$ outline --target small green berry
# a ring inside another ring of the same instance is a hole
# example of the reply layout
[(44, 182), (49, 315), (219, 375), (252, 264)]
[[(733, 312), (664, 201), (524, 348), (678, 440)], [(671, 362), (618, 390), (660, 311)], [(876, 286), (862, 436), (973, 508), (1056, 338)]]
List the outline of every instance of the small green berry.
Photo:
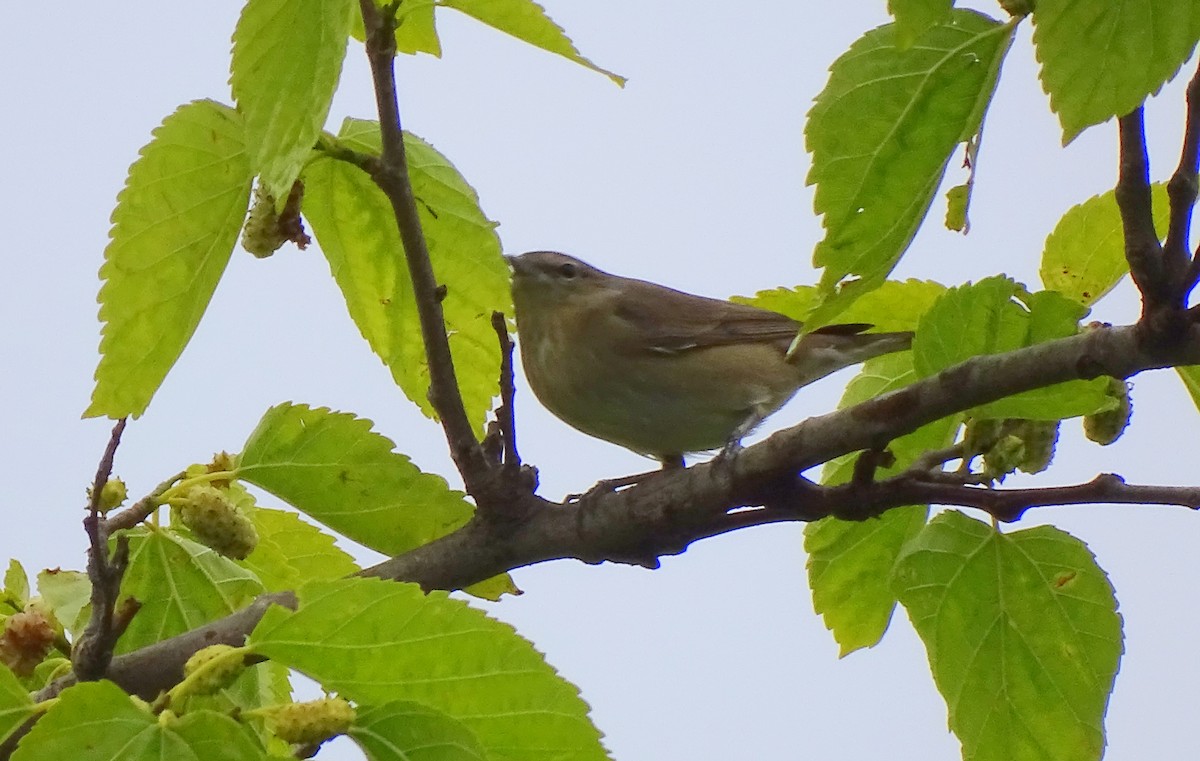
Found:
[(1020, 470), (1032, 474), (1042, 472), (1048, 468), (1053, 459), (1059, 434), (1060, 421), (1047, 421), (1023, 420), (1019, 434), (1024, 443), (1024, 455), (1018, 466)]
[(355, 719), (355, 709), (343, 698), (326, 698), (274, 707), (267, 715), (268, 725), (272, 732), (287, 743), (308, 745), (323, 742), (347, 731)]
[(1025, 444), (1022, 438), (1013, 434), (1009, 434), (1002, 437), (989, 449), (984, 454), (984, 475), (995, 480), (1001, 480), (1008, 474), (1014, 472), (1025, 457)]
[(241, 560), (248, 556), (257, 545), (258, 539), (257, 531), (249, 518), (234, 502), (225, 491), (209, 485), (199, 485), (190, 489), (184, 497), (179, 511), (182, 522), (193, 532), (198, 540), (221, 554), (234, 559)]
[(212, 694), (232, 684), (245, 669), (243, 659), (226, 657), (228, 653), (238, 649), (227, 644), (217, 644), (202, 649), (193, 654), (186, 662), (184, 668), (184, 677), (190, 677), (211, 662), (221, 658), (219, 665), (208, 669), (193, 682), (194, 694)]
[(1083, 421), (1084, 432), (1087, 438), (1103, 446), (1111, 445), (1121, 436), (1131, 420), (1132, 406), (1128, 385), (1123, 379), (1109, 378), (1108, 395), (1116, 400), (1117, 406), (1113, 409), (1084, 416)]

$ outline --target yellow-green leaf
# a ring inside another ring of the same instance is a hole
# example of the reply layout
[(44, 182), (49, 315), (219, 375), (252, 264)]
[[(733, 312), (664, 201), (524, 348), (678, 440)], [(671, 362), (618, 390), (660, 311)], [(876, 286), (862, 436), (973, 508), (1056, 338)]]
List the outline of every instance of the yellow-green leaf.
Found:
[(354, 0), (249, 0), (244, 6), (233, 36), (230, 85), (245, 123), (247, 142), (252, 164), (262, 184), (282, 207), (326, 120), (346, 52), (351, 19), (358, 11)]
[(209, 711), (190, 712), (183, 717), (155, 716), (146, 708), (134, 704), (129, 696), (110, 681), (80, 683), (66, 689), (22, 741), (12, 761), (41, 761), (75, 759), (90, 761), (202, 761), (265, 761), (265, 755), (246, 727), (228, 716)]
[(394, 442), (372, 430), (372, 421), (320, 408), (284, 403), (269, 409), (247, 441), (239, 462), (238, 477), (274, 494), (316, 520), (355, 541), (387, 555), (395, 555), (431, 541), (463, 525), (474, 511), (461, 492), (453, 491), (442, 477), (422, 472), (405, 455), (394, 452)]
[(949, 16), (955, 0), (888, 0), (888, 11), (895, 18), (896, 36), (896, 46), (901, 49), (909, 48), (915, 43), (918, 37), (934, 25), (944, 22)]
[(294, 613), (275, 606), (268, 611), (250, 637), (250, 646), (257, 652), (288, 665), (353, 701), (378, 704), (399, 700), (423, 703), (466, 725), (491, 758), (530, 761), (597, 761), (608, 758), (576, 688), (557, 674), (541, 655), (509, 627), (440, 592), (425, 594), (414, 585), (358, 578), (310, 584), (299, 591), (300, 605)]
[[(888, 581), (889, 573), (904, 544), (926, 524), (927, 506), (919, 505), (890, 510), (878, 518), (857, 522), (827, 518), (806, 525), (804, 545), (809, 557), (807, 566), (814, 606), (837, 641), (843, 656), (857, 649), (873, 646), (883, 637), (897, 601)], [(848, 386), (839, 406), (845, 408), (916, 381), (911, 354), (899, 353), (870, 359)], [(894, 465), (880, 471), (881, 477), (903, 470), (921, 453), (948, 445), (958, 428), (957, 417), (936, 421), (887, 444), (895, 459)], [(858, 452), (833, 460), (824, 467), (822, 482), (830, 485), (850, 480)]]
[(291, 589), (308, 580), (341, 578), (359, 570), (351, 556), (336, 546), (334, 537), (303, 521), (294, 512), (258, 507), (251, 512), (250, 517), (257, 529), (259, 540), (255, 550), (244, 560), (244, 565), (254, 571), (269, 592)]
[(531, 0), (444, 0), (443, 5), (455, 9), (484, 23), (532, 45), (565, 58), (606, 76), (620, 86), (624, 86), (626, 78), (598, 66), (581, 54), (562, 29), (549, 17), (541, 6)]
[[(1086, 314), (1086, 308), (1054, 291), (1029, 293), (1012, 279), (994, 277), (946, 291), (922, 317), (913, 345), (915, 368), (924, 377), (978, 355), (1004, 352), (1076, 334), (1080, 318)], [(990, 403), (972, 411), (973, 417), (1017, 418), (1055, 420), (1093, 413), (1112, 406), (1104, 378), (1088, 381), (1072, 381), (1021, 393)]]
[(85, 416), (136, 417), (143, 412), (196, 329), (230, 257), (246, 212), (252, 174), (245, 149), (241, 119), (232, 109), (211, 101), (197, 101), (181, 107), (163, 122), (132, 167), (112, 216), (113, 225), (101, 272), (100, 318), (104, 325), (94, 391)]
[(825, 269), (820, 284), (826, 300), (811, 316), (812, 328), (827, 323), (857, 297), (881, 284), (898, 261), (924, 219), (954, 148), (978, 131), (1014, 29), (973, 11), (953, 10), (949, 20), (929, 28), (912, 47), (902, 50), (895, 45), (895, 24), (869, 31), (832, 65), (829, 81), (810, 112), (805, 134), (813, 160), (807, 182), (816, 185), (814, 208), (822, 217), (826, 233), (814, 252), (814, 264)]
[(937, 516), (906, 548), (893, 574), (894, 589), (926, 647), (935, 682), (948, 704), (950, 727), (963, 743), (964, 757), (976, 761), (1098, 761), (1105, 746), (1103, 720), (1122, 650), (1122, 625), (1112, 587), (1085, 544), (1050, 525), (1006, 534), (952, 510)]
[(247, 569), (207, 548), (166, 528), (130, 530), (130, 562), (122, 582), (121, 593), (137, 599), (142, 605), (118, 644), (117, 652), (128, 652), (194, 628), (243, 608), (265, 589)]
[[(305, 170), (306, 190), (305, 212), (357, 326), (408, 398), (430, 416), (434, 414), (427, 397), (429, 376), (411, 284), (393, 211), (386, 198), (362, 171), (344, 162), (322, 157)], [(447, 290), (442, 305), (460, 389), (469, 417), (480, 432), (498, 387), (500, 351), (490, 320), (495, 309), (512, 315), (507, 271), (493, 223), (480, 210), (478, 197), (454, 167), (428, 144), (411, 135), (404, 136), (412, 185), (435, 274)], [(359, 150), (378, 153), (379, 135), (376, 123), (347, 120), (342, 129), (342, 142)]]
[(1173, 77), (1191, 55), (1200, 36), (1200, 5), (1190, 0), (1121, 0), (1117, 2), (1096, 2), (1092, 0), (1038, 0), (1033, 5), (1034, 41), (1044, 89), (1050, 96), (1051, 108), (1059, 115), (1065, 145), (1075, 138), (1083, 129), (1131, 111)]
[(27, 689), (23, 686), (13, 672), (5, 666), (0, 665), (0, 743), (25, 722), (33, 713), (34, 704)]
[[(1123, 229), (1114, 191), (1110, 190), (1073, 207), (1066, 212), (1046, 240), (1039, 274), (1045, 287), (1087, 306), (1092, 305), (1114, 288), (1130, 270), (1125, 255)], [(1154, 183), (1152, 187), (1153, 213), (1156, 229), (1165, 236), (1169, 209), (1165, 183)]]
[(410, 701), (392, 701), (359, 710), (349, 735), (363, 750), (371, 761), (486, 761), (488, 756), (471, 731), (461, 722), (442, 712), (425, 705)]

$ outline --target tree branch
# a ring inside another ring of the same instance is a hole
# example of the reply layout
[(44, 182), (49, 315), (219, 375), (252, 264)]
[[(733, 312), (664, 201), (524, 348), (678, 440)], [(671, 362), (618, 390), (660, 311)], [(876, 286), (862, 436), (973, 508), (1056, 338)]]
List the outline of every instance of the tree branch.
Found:
[(87, 516), (83, 523), (89, 539), (87, 570), (91, 588), (91, 612), (88, 624), (72, 651), (72, 664), (75, 675), (80, 681), (92, 681), (102, 678), (108, 670), (116, 643), (140, 605), (135, 601), (129, 601), (118, 610), (116, 603), (120, 592), (120, 586), (128, 561), (128, 539), (120, 536), (111, 555), (108, 546), (108, 534), (101, 510), (103, 491), (111, 476), (115, 457), (127, 420), (123, 417), (115, 424), (97, 469), (90, 496)]
[(1030, 508), (1082, 504), (1154, 504), (1183, 506), (1195, 510), (1200, 508), (1200, 487), (1177, 487), (1153, 485), (1131, 485), (1115, 474), (1100, 474), (1091, 481), (1077, 485), (1007, 490), (916, 479), (909, 476), (901, 476), (866, 485), (852, 482), (833, 487), (817, 487), (807, 495), (806, 503), (793, 506), (774, 506), (731, 512), (712, 524), (712, 535), (754, 526), (807, 520), (813, 510), (847, 520), (865, 520), (901, 506), (930, 504), (978, 508), (1005, 522), (1018, 521)]
[(178, 482), (184, 478), (186, 474), (181, 471), (158, 485), (148, 494), (126, 509), (107, 517), (104, 521), (104, 529), (110, 535), (119, 530), (132, 528), (146, 519), (160, 506), (159, 497)]
[(451, 455), (469, 493), (485, 502), (491, 491), (490, 470), (463, 405), (448, 342), (438, 285), (429, 255), (409, 177), (394, 74), (396, 4), (380, 10), (373, 0), (359, 0), (366, 33), (366, 50), (372, 74), (380, 125), (382, 148), (379, 162), (371, 176), (390, 201), (396, 219), (413, 288), (430, 375), (429, 399), (439, 417), (449, 445)]
[(1200, 279), (1200, 249), (1193, 255), (1189, 255), (1188, 246), (1193, 208), (1198, 196), (1198, 170), (1200, 166), (1200, 67), (1197, 72), (1189, 83), (1186, 93), (1187, 110), (1182, 150), (1178, 167), (1168, 184), (1168, 190), (1171, 206), (1170, 222), (1164, 248), (1170, 258), (1182, 260), (1187, 271), (1179, 299), (1184, 303)]
[(1129, 114), (1119, 118), (1119, 175), (1115, 193), (1124, 231), (1125, 251), (1132, 277), (1143, 296), (1143, 321), (1152, 331), (1154, 326), (1146, 318), (1156, 311), (1171, 304), (1175, 289), (1153, 224), (1151, 190), (1149, 180), (1149, 168), (1143, 121), (1143, 110), (1140, 106)]
[[(418, 583), (425, 589), (458, 589), (516, 568), (554, 559), (572, 558), (591, 563), (606, 561), (654, 566), (660, 556), (680, 553), (694, 541), (748, 525), (781, 520), (810, 520), (849, 509), (823, 495), (835, 493), (797, 477), (802, 471), (848, 452), (884, 448), (888, 442), (934, 420), (1021, 392), (1075, 379), (1107, 375), (1124, 378), (1148, 369), (1200, 363), (1200, 327), (1192, 326), (1184, 342), (1153, 350), (1145, 347), (1135, 326), (1097, 328), (1074, 336), (1000, 354), (979, 356), (893, 392), (838, 411), (814, 417), (741, 451), (732, 461), (654, 472), (626, 490), (593, 493), (578, 502), (557, 504), (528, 493), (512, 495), (517, 502), (501, 514), (481, 511), (460, 530), (363, 571), (367, 575)], [(177, 682), (185, 659), (201, 647), (218, 642), (240, 644), (273, 600), (294, 605), (294, 598), (285, 594), (261, 598), (254, 606), (206, 626), (114, 659), (107, 676), (130, 692), (149, 697)], [(876, 513), (913, 500), (958, 497), (974, 504), (990, 498), (980, 490), (957, 484), (934, 483), (907, 475), (910, 491), (875, 509)], [(1095, 489), (1111, 501), (1144, 500), (1185, 501), (1168, 487), (1119, 487), (1104, 480)], [(1053, 504), (1054, 492), (1041, 491), (1042, 502), (1024, 492), (992, 506), (1015, 517), (1022, 499), (1029, 504)], [(56, 683), (41, 698), (54, 694), (66, 684)], [(743, 509), (770, 502), (771, 507), (756, 511)], [(780, 496), (800, 500), (789, 505)]]

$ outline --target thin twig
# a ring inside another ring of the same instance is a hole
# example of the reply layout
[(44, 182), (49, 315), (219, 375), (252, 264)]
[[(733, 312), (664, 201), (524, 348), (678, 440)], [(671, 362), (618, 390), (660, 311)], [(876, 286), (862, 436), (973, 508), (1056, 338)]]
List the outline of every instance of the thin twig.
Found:
[(110, 535), (119, 530), (132, 528), (146, 519), (160, 506), (159, 497), (185, 477), (186, 473), (181, 471), (161, 483), (149, 494), (145, 496), (126, 509), (105, 518), (104, 525), (105, 531)]
[(379, 164), (372, 178), (389, 199), (396, 219), (413, 288), (430, 375), (430, 401), (437, 412), (449, 445), (451, 455), (468, 491), (478, 499), (491, 483), (486, 458), (467, 416), (459, 390), (449, 346), (438, 286), (423, 233), (408, 171), (394, 75), (396, 2), (382, 9), (372, 0), (359, 0), (366, 33), (366, 50), (371, 70), (380, 124), (382, 147)]
[(1200, 508), (1200, 487), (1181, 487), (1150, 485), (1131, 485), (1115, 474), (1101, 474), (1089, 482), (1067, 486), (1020, 489), (1000, 489), (934, 482), (902, 476), (870, 484), (849, 483), (830, 487), (818, 487), (820, 493), (810, 492), (804, 504), (790, 508), (775, 504), (765, 508), (734, 511), (713, 522), (710, 529), (712, 535), (748, 527), (783, 522), (807, 521), (814, 510), (848, 520), (866, 520), (898, 507), (927, 504), (979, 508), (1002, 522), (1017, 522), (1030, 508), (1083, 504), (1119, 504), (1183, 506), (1194, 510)]
[(117, 537), (115, 550), (109, 555), (106, 523), (100, 512), (102, 492), (112, 473), (114, 457), (127, 421), (123, 418), (116, 423), (97, 469), (84, 526), (89, 539), (88, 561), (87, 566), (91, 589), (92, 612), (88, 624), (72, 652), (72, 663), (75, 674), (80, 681), (90, 681), (102, 678), (108, 669), (116, 642), (136, 611), (136, 604), (123, 606), (118, 613), (116, 606), (121, 581), (128, 563), (128, 541), (126, 536)]
[(920, 455), (908, 466), (905, 473), (912, 475), (927, 475), (931, 472), (940, 472), (940, 468), (947, 462), (964, 459), (965, 451), (962, 442), (945, 448), (925, 452)]
[(358, 151), (350, 148), (334, 137), (323, 134), (318, 137), (316, 149), (324, 153), (331, 158), (354, 165), (369, 175), (375, 175), (380, 169), (380, 158), (371, 154)]
[(1180, 162), (1167, 187), (1171, 203), (1170, 223), (1164, 248), (1171, 260), (1179, 259), (1188, 270), (1182, 285), (1181, 302), (1186, 303), (1188, 295), (1200, 279), (1200, 249), (1189, 258), (1188, 246), (1193, 208), (1198, 194), (1198, 171), (1200, 167), (1200, 67), (1186, 89), (1186, 120)]
[(515, 390), (513, 358), (514, 344), (507, 330), (507, 319), (501, 311), (494, 311), (491, 320), (501, 348), (500, 389), (501, 402), (496, 414), (503, 443), (503, 464), (510, 469), (520, 467), (520, 460), (516, 444), (515, 406), (514, 408)]

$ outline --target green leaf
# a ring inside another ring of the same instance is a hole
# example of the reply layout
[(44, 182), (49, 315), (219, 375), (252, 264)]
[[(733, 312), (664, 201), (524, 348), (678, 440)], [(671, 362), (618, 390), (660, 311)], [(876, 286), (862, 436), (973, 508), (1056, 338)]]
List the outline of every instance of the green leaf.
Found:
[(381, 704), (398, 700), (420, 702), (452, 717), (472, 731), (489, 757), (530, 761), (579, 761), (608, 758), (575, 687), (562, 679), (534, 648), (509, 627), (442, 593), (423, 594), (415, 585), (360, 578), (310, 584), (299, 592), (300, 604), (295, 613), (276, 607), (269, 609), (249, 639), (254, 651), (280, 661), (320, 682), (324, 687), (356, 702)]
[[(856, 522), (827, 518), (805, 526), (805, 549), (809, 557), (807, 566), (814, 606), (837, 641), (842, 655), (877, 644), (888, 627), (896, 601), (887, 579), (903, 545), (925, 525), (928, 506), (914, 506), (890, 510), (877, 518)], [(899, 353), (870, 359), (848, 386), (839, 407), (845, 408), (916, 381), (911, 354)], [(897, 459), (894, 465), (879, 472), (881, 476), (893, 474), (908, 466), (919, 455), (928, 450), (942, 448), (951, 442), (959, 424), (956, 416), (934, 422), (889, 443), (888, 448)], [(844, 483), (850, 479), (858, 453), (834, 459), (824, 467), (822, 482), (828, 484)]]
[(913, 238), (930, 205), (954, 148), (978, 132), (1014, 28), (971, 11), (954, 10), (949, 21), (930, 28), (911, 49), (897, 49), (895, 24), (881, 27), (864, 35), (832, 66), (829, 80), (809, 114), (805, 139), (814, 159), (806, 182), (816, 185), (814, 208), (823, 218), (826, 235), (814, 251), (814, 264), (825, 269), (820, 283), (827, 301), (809, 318), (815, 326), (826, 323), (855, 298), (883, 282)]
[(820, 294), (816, 286), (798, 286), (794, 287), (781, 287), (760, 291), (752, 296), (731, 296), (730, 300), (737, 303), (747, 304), (786, 315), (798, 321), (802, 320), (819, 301)]
[[(864, 295), (839, 316), (839, 322), (857, 323), (862, 322), (871, 324), (876, 331), (899, 331), (915, 329), (920, 317), (947, 288), (937, 282), (910, 280), (904, 281), (886, 281), (878, 288)], [(779, 288), (761, 291), (751, 297), (732, 297), (732, 301), (749, 304), (781, 313), (801, 321), (819, 298), (818, 288), (810, 286), (799, 286), (794, 288)]]
[(1200, 409), (1200, 365), (1194, 365), (1175, 368), (1177, 372), (1184, 384), (1195, 405)]
[(395, 452), (393, 441), (371, 430), (371, 421), (322, 408), (286, 403), (269, 409), (247, 441), (239, 462), (238, 477), (274, 494), (316, 520), (363, 545), (392, 556), (424, 544), (465, 524), (474, 510), (461, 493), (451, 490), (443, 477), (422, 472), (405, 456)]
[(369, 761), (486, 761), (488, 756), (471, 731), (462, 723), (442, 712), (422, 704), (406, 701), (393, 701), (380, 705), (360, 708), (349, 734), (365, 753)]
[(66, 630), (74, 637), (82, 633), (90, 617), (91, 583), (86, 574), (76, 571), (56, 569), (49, 569), (38, 572), (38, 591), (43, 600)]
[[(922, 317), (913, 345), (914, 364), (919, 374), (927, 376), (975, 356), (1004, 352), (1078, 333), (1078, 320), (1087, 312), (1080, 305), (1055, 292), (1046, 291), (1030, 294), (1014, 281), (1001, 277), (992, 277), (974, 284), (948, 290)], [(1102, 378), (1089, 381), (1071, 381), (1014, 395), (975, 409), (970, 414), (978, 418), (1016, 418), (1055, 420), (1093, 413), (1113, 406), (1105, 392), (1106, 381)]]
[(960, 184), (949, 189), (946, 194), (947, 200), (947, 210), (945, 220), (945, 225), (947, 229), (957, 232), (966, 232), (969, 228), (969, 223), (967, 215), (971, 188), (971, 184)]
[(895, 19), (895, 45), (902, 50), (911, 47), (921, 35), (932, 27), (944, 23), (950, 16), (955, 0), (888, 0), (888, 11)]
[(153, 757), (162, 761), (190, 760), (201, 761), (262, 761), (267, 757), (246, 726), (225, 715), (210, 711), (189, 711), (185, 716), (158, 728), (165, 740), (162, 744), (165, 750), (166, 739), (173, 735), (181, 740), (187, 747), (187, 755), (177, 756), (166, 753)]
[(281, 208), (324, 126), (346, 52), (352, 14), (357, 13), (357, 4), (351, 0), (249, 0), (244, 6), (234, 33), (230, 84), (244, 121), (252, 164), (262, 184)]
[[(1040, 271), (1043, 286), (1089, 307), (1113, 289), (1129, 271), (1124, 249), (1123, 229), (1114, 191), (1109, 190), (1069, 209), (1046, 239)], [(1152, 198), (1155, 226), (1161, 236), (1166, 233), (1169, 209), (1165, 183), (1153, 183)]]
[(195, 331), (228, 262), (247, 209), (252, 174), (244, 144), (242, 120), (234, 110), (211, 101), (198, 101), (182, 106), (161, 124), (131, 169), (112, 216), (113, 225), (100, 274), (104, 282), (99, 293), (100, 318), (104, 325), (94, 391), (85, 416), (139, 417)]
[(5, 666), (0, 665), (0, 743), (34, 713), (34, 704), (27, 689), (23, 686), (13, 672)]
[(25, 689), (29, 692), (35, 692), (41, 690), (60, 677), (70, 674), (72, 670), (72, 663), (67, 657), (59, 656), (55, 657), (49, 657), (37, 664), (32, 675), (24, 680)]
[[(398, 52), (412, 54), (423, 52), (431, 54), (437, 57), (441, 57), (441, 44), (436, 30), (434, 14), (436, 3), (422, 0), (406, 0), (399, 9), (395, 36)], [(360, 14), (354, 13), (354, 19), (360, 27), (363, 20)]]
[(457, 10), (484, 23), (534, 46), (558, 55), (606, 76), (619, 86), (624, 87), (626, 78), (599, 67), (581, 54), (562, 29), (549, 17), (541, 6), (531, 0), (444, 0), (443, 5)]
[[(314, 161), (305, 172), (306, 192), (305, 212), (357, 326), (405, 394), (429, 416), (434, 414), (427, 397), (429, 375), (407, 266), (391, 205), (364, 172), (344, 162), (324, 158)], [(493, 310), (512, 315), (507, 269), (493, 223), (482, 214), (477, 195), (446, 159), (417, 137), (404, 136), (412, 185), (435, 274), (448, 291), (442, 304), (460, 388), (469, 417), (480, 431), (498, 389), (499, 347), (490, 319)], [(343, 142), (356, 149), (378, 154), (380, 137), (376, 123), (347, 120), (342, 129)]]
[(913, 346), (914, 366), (919, 374), (927, 376), (977, 355), (1002, 352), (1023, 345), (1026, 329), (1026, 314), (1013, 299), (1022, 287), (1008, 278), (995, 276), (976, 283), (949, 289), (923, 317)]
[(11, 559), (4, 575), (3, 584), (5, 594), (12, 602), (22, 605), (28, 601), (30, 593), (30, 589), (27, 574), (18, 560)]
[(117, 652), (124, 653), (160, 641), (241, 609), (264, 590), (258, 580), (246, 569), (208, 548), (166, 529), (140, 529), (130, 531), (130, 562), (122, 583), (122, 594), (136, 599), (143, 605), (118, 643)]
[(300, 519), (296, 514), (289, 511), (258, 507), (249, 514), (259, 534), (259, 543), (244, 562), (260, 579), (268, 591), (277, 591), (294, 588), (304, 581), (340, 578), (360, 570), (350, 555), (336, 546), (334, 538)]
[[(442, 51), (440, 41), (436, 30), (434, 14), (436, 3), (431, 0), (404, 0), (397, 11), (395, 36), (397, 52), (406, 54), (427, 53), (440, 58)], [(353, 12), (351, 19), (350, 36), (362, 42), (366, 38), (361, 13)], [(376, 0), (376, 5), (382, 7), (383, 3)]]
[(1092, 761), (1101, 757), (1104, 747), (1103, 719), (1122, 650), (1121, 620), (1111, 585), (1084, 543), (1049, 525), (1002, 535), (988, 525), (953, 511), (939, 514), (908, 547), (897, 564), (893, 579), (895, 590), (925, 644), (936, 684), (948, 703), (950, 727), (964, 744), (964, 758), (980, 761), (1042, 760), (1047, 761)]
[(1062, 126), (1064, 145), (1073, 140), (1082, 130), (1133, 110), (1177, 73), (1180, 67), (1191, 55), (1200, 34), (1200, 4), (1175, 0), (1123, 0), (1119, 2), (1093, 2), (1089, 0), (1037, 0), (1032, 18), (1035, 28), (1033, 39), (1041, 69), (1041, 81)]
[(160, 719), (132, 702), (129, 696), (109, 681), (79, 683), (67, 689), (20, 743), (12, 761), (56, 761), (62, 759), (84, 759), (91, 761), (260, 761), (266, 757), (246, 728), (227, 716), (205, 711), (190, 713), (182, 718)]
[[(215, 694), (189, 697), (186, 704), (187, 715), (202, 709), (225, 715), (236, 715), (237, 711), (250, 711), (257, 708), (291, 701), (291, 687), (288, 669), (281, 664), (267, 661), (245, 669), (232, 684)], [(257, 716), (248, 720), (251, 729), (264, 745), (273, 736), (266, 727), (264, 718)], [(248, 719), (243, 715), (243, 722)]]

